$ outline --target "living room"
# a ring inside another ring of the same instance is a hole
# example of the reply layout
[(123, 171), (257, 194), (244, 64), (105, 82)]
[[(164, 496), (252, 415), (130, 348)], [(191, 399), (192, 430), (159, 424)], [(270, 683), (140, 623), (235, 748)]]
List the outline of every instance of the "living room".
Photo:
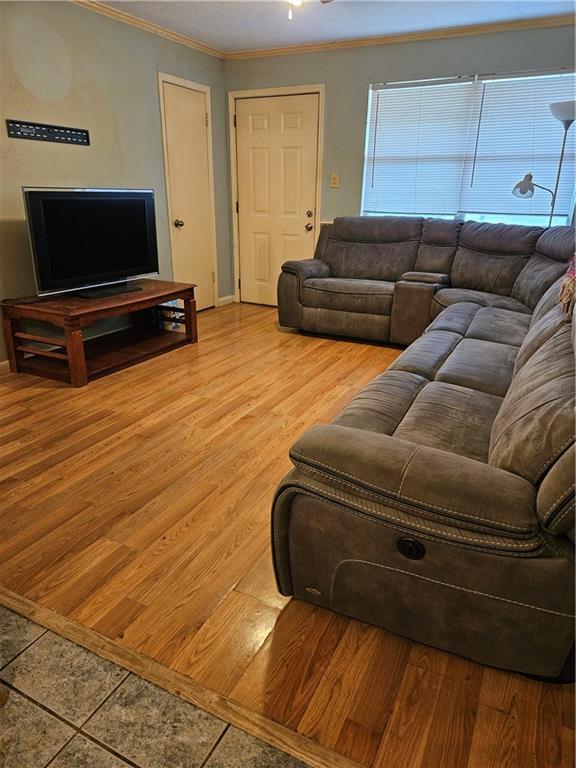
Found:
[(0, 3), (0, 293), (4, 330), (0, 353), (0, 764), (5, 768), (302, 768), (430, 768), (571, 767), (574, 763), (574, 379), (575, 33), (573, 2), (332, 0), (101, 2), (97, 1)]

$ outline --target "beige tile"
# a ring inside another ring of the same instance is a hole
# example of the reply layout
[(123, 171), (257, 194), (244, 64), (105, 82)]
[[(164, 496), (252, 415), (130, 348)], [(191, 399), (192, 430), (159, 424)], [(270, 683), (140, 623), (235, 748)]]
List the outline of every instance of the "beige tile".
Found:
[(88, 722), (83, 729), (128, 759), (145, 768), (199, 768), (226, 726), (223, 722), (153, 685), (141, 679), (131, 675)]
[(45, 632), (44, 628), (13, 612), (1, 606), (0, 607), (0, 667), (5, 666), (19, 653), (27, 646), (39, 637)]
[(0, 677), (35, 700), (76, 725), (81, 725), (95, 710), (109, 694), (127, 675), (126, 671), (73, 643), (48, 632), (22, 653), (0, 673)]
[(5, 768), (43, 768), (75, 733), (73, 729), (17, 693), (0, 685), (0, 767)]
[(222, 739), (206, 764), (206, 768), (306, 768), (305, 764), (294, 758), (235, 728), (230, 727)]
[(113, 754), (102, 748), (81, 735), (76, 735), (66, 746), (51, 764), (49, 768), (130, 768), (128, 764)]

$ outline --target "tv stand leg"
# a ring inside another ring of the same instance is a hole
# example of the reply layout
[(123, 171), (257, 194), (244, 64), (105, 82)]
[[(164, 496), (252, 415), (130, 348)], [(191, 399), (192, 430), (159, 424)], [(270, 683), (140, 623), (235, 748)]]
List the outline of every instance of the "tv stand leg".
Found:
[(4, 335), (5, 339), (10, 370), (15, 373), (19, 372), (18, 359), (18, 353), (16, 350), (16, 339), (15, 334), (19, 331), (20, 325), (19, 320), (8, 316), (4, 313), (3, 317)]
[(82, 328), (79, 326), (65, 326), (65, 337), (69, 371), (71, 384), (76, 387), (81, 387), (87, 384), (87, 373), (84, 349), (84, 341)]
[(184, 313), (186, 337), (192, 343), (197, 342), (198, 338), (196, 307), (196, 303), (194, 299), (185, 298), (183, 299), (184, 307)]

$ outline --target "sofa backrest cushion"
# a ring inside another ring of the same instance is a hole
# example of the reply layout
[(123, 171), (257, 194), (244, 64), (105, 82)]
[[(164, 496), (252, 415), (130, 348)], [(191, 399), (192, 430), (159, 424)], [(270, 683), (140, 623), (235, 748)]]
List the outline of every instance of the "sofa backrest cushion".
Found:
[(541, 298), (555, 281), (566, 272), (568, 260), (575, 250), (574, 228), (566, 226), (564, 227), (554, 227), (543, 232), (536, 243), (535, 252), (528, 260), (515, 282), (512, 291), (512, 296), (532, 309), (536, 307)]
[(408, 271), (449, 273), (451, 286), (513, 297), (533, 310), (549, 287), (566, 271), (568, 258), (574, 250), (574, 227), (554, 227), (547, 230), (537, 227), (406, 217), (337, 217), (333, 223), (322, 225), (314, 256), (329, 266), (331, 278), (368, 279), (396, 282)]
[(566, 316), (562, 307), (558, 302), (553, 307), (536, 322), (531, 324), (530, 328), (523, 340), (520, 349), (516, 358), (514, 372), (518, 373), (519, 371), (533, 355), (539, 349), (559, 330), (566, 324)]
[(414, 269), (423, 223), (423, 218), (399, 217), (341, 217), (335, 219), (325, 236), (319, 240), (315, 255), (329, 265), (331, 277), (338, 277), (358, 279), (370, 279), (386, 281), (398, 281), (404, 273)]
[(562, 275), (546, 290), (538, 302), (532, 314), (531, 321), (531, 325), (535, 324), (543, 317), (554, 307), (558, 304), (561, 289), (564, 277), (564, 275)]
[[(540, 482), (554, 463), (574, 440), (574, 377), (575, 371), (571, 324), (566, 320), (517, 370), (492, 427), (489, 456), (489, 463), (521, 476), (535, 484)], [(524, 342), (519, 353), (523, 352)]]
[(542, 228), (500, 224), (489, 224), (470, 221), (464, 224), (460, 232), (459, 242), (450, 274), (452, 287), (465, 288), (509, 296), (516, 280), (529, 258), (533, 254), (537, 240), (542, 232)]
[(426, 272), (441, 273), (449, 275), (458, 244), (459, 234), (463, 223), (455, 220), (445, 220), (428, 218), (424, 220), (415, 266), (415, 272)]

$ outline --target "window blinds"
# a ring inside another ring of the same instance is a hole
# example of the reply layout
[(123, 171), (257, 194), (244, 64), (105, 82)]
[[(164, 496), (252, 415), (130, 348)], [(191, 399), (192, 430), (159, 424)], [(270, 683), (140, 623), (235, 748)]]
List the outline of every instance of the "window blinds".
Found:
[[(520, 200), (512, 195), (512, 188), (529, 171), (537, 184), (554, 188), (564, 126), (549, 112), (549, 103), (574, 99), (575, 75), (571, 74), (499, 79), (462, 78), (452, 81), (392, 85), (374, 88), (371, 93), (367, 128), (362, 209), (365, 214), (403, 214), (453, 216), (459, 213), (517, 215), (549, 214), (551, 194), (539, 189), (531, 200)], [(575, 179), (575, 128), (569, 133), (556, 210), (556, 215), (569, 214)]]

